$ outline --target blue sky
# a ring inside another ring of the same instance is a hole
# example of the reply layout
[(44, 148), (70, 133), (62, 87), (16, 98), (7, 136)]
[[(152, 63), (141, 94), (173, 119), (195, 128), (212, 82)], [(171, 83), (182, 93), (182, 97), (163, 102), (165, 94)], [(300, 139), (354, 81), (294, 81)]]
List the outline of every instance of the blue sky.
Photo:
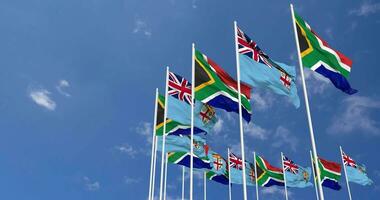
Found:
[[(170, 65), (174, 72), (190, 78), (191, 52), (191, 43), (195, 42), (197, 48), (210, 57), (236, 77), (233, 31), (233, 21), (237, 20), (240, 27), (257, 42), (264, 51), (276, 60), (297, 66), (297, 59), (288, 1), (270, 1), (163, 0), (159, 1), (149, 0), (132, 1), (124, 0), (68, 0), (64, 1), (30, 0), (0, 0), (0, 7), (0, 165), (0, 199), (36, 200), (51, 199), (92, 199), (146, 199), (148, 190), (150, 159), (150, 140), (153, 117), (155, 87), (164, 90), (165, 66)], [(296, 10), (331, 46), (341, 51), (353, 60), (353, 66), (349, 81), (360, 92), (355, 95), (348, 96), (334, 88), (327, 80), (306, 70), (308, 88), (318, 151), (321, 157), (339, 162), (339, 144), (354, 158), (367, 166), (369, 175), (375, 182), (373, 186), (365, 187), (351, 184), (352, 194), (355, 199), (376, 199), (380, 191), (380, 161), (376, 151), (380, 140), (380, 120), (379, 71), (377, 59), (379, 42), (380, 1), (294, 1)], [(301, 108), (295, 109), (286, 99), (263, 90), (253, 90), (253, 124), (246, 125), (245, 137), (248, 159), (252, 159), (254, 150), (275, 165), (280, 166), (280, 155), (281, 151), (301, 165), (309, 165), (310, 140), (301, 90), (301, 86), (298, 81)], [(219, 111), (220, 122), (215, 130), (207, 136), (211, 148), (225, 156), (229, 146), (237, 153), (239, 145), (237, 115)], [(180, 195), (180, 170), (179, 166), (169, 165), (168, 199), (177, 199)], [(208, 198), (227, 199), (227, 187), (208, 181)], [(314, 188), (301, 189), (289, 189), (292, 199), (314, 199)], [(284, 199), (282, 188), (260, 189), (260, 195), (266, 199)], [(346, 187), (342, 178), (342, 191), (336, 192), (325, 188), (325, 196), (330, 199), (347, 199)], [(202, 198), (202, 182), (197, 174), (195, 184), (196, 199)], [(238, 185), (233, 187), (234, 199), (241, 199), (242, 188)], [(254, 199), (254, 188), (249, 188), (249, 198)]]

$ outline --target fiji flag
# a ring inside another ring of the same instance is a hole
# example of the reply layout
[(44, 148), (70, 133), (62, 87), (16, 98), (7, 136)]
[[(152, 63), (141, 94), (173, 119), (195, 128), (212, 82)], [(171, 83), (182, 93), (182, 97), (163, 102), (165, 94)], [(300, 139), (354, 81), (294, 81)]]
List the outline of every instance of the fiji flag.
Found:
[[(171, 72), (169, 72), (168, 93), (168, 104), (167, 117), (176, 121), (183, 124), (191, 124), (191, 84), (182, 77)], [(195, 101), (194, 110), (194, 126), (207, 132), (211, 131), (217, 121), (217, 120), (214, 108), (210, 106), (199, 101)]]
[(284, 173), (285, 171), (286, 181), (287, 187), (292, 187), (303, 188), (308, 187), (313, 185), (310, 181), (311, 168), (304, 168), (296, 164), (285, 156), (283, 158)]
[(271, 60), (268, 55), (263, 52), (254, 41), (249, 38), (241, 29), (237, 28), (237, 34), (238, 47), (241, 75), (241, 81), (246, 83), (252, 86), (252, 87), (267, 88), (278, 94), (288, 96), (297, 109), (300, 105), (300, 101), (297, 92), (296, 84), (295, 82), (296, 78), (296, 74), (295, 67), (286, 65), (286, 64), (276, 62)]
[[(230, 152), (229, 159), (229, 164), (230, 182), (236, 184), (243, 184), (243, 173), (242, 168), (243, 163), (242, 159), (236, 156), (235, 154), (231, 153)], [(248, 162), (243, 162), (245, 163), (246, 175), (246, 182), (248, 186), (254, 186), (255, 184), (255, 178), (254, 165)]]
[(346, 169), (347, 177), (348, 181), (356, 183), (364, 186), (369, 185), (371, 185), (373, 182), (367, 175), (365, 166), (357, 164), (352, 158), (347, 155), (342, 151), (342, 156)]
[[(189, 135), (167, 135), (165, 139), (165, 151), (168, 152), (190, 152), (190, 143), (191, 139)], [(203, 157), (207, 156), (208, 152), (208, 147), (205, 140), (201, 137), (196, 135), (194, 135), (194, 143), (193, 141), (194, 149), (194, 154)], [(157, 140), (157, 150), (160, 151), (162, 150), (162, 137), (158, 135)]]

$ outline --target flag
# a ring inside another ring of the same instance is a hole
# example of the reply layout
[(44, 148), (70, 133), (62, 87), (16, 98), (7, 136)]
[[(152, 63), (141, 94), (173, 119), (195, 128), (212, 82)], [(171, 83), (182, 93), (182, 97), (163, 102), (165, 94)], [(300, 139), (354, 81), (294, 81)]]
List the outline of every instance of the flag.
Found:
[(271, 60), (268, 55), (263, 52), (254, 41), (249, 38), (242, 30), (237, 27), (237, 34), (238, 47), (240, 66), (241, 81), (245, 82), (253, 87), (264, 88), (268, 88), (273, 92), (282, 95), (288, 96), (290, 100), (294, 105), (297, 109), (300, 105), (300, 101), (297, 93), (296, 80), (296, 74), (295, 67), (291, 66)]
[(229, 181), (228, 179), (228, 175), (221, 174), (215, 173), (215, 172), (210, 170), (206, 172), (206, 178), (225, 185), (228, 185)]
[[(176, 121), (183, 124), (191, 124), (191, 101), (187, 101), (188, 98), (179, 98), (182, 96), (177, 93), (171, 92), (168, 97), (168, 106), (167, 117)], [(209, 132), (211, 131), (217, 121), (214, 108), (208, 105), (199, 101), (195, 101), (193, 107), (194, 105), (194, 126), (204, 131)], [(184, 78), (169, 71), (169, 77), (176, 77), (177, 80), (184, 80)], [(186, 81), (186, 88), (191, 87), (190, 83)], [(168, 86), (168, 90), (170, 90), (171, 85), (169, 80)], [(184, 90), (186, 89), (181, 89)]]
[(296, 164), (291, 160), (285, 156), (284, 155), (283, 160), (284, 172), (286, 177), (286, 181), (287, 187), (294, 187), (301, 188), (308, 187), (313, 185), (310, 181), (311, 168), (309, 167), (305, 168), (300, 166)]
[[(238, 157), (234, 154), (230, 152), (229, 159), (229, 164), (230, 182), (232, 183), (239, 184), (243, 184), (243, 173), (242, 169), (243, 165), (243, 162), (241, 158)], [(246, 184), (249, 186), (254, 186), (255, 184), (255, 177), (254, 166), (253, 164), (246, 161), (244, 163), (245, 164), (246, 174)]]
[(282, 186), (284, 186), (284, 178), (282, 169), (273, 166), (269, 164), (266, 160), (261, 157), (256, 155), (256, 159), (257, 177), (257, 181), (259, 186), (268, 187), (275, 185)]
[(300, 53), (302, 60), (303, 66), (308, 68), (324, 76), (329, 79), (333, 83), (335, 87), (348, 94), (353, 94), (357, 92), (357, 90), (352, 88), (351, 87), (347, 79), (351, 70), (352, 62), (350, 59), (338, 51), (331, 48), (328, 43), (316, 34), (309, 24), (304, 21), (298, 14), (294, 13), (295, 17), (296, 27), (298, 38)]
[(209, 157), (211, 165), (212, 163), (212, 167), (211, 171), (215, 172), (217, 174), (222, 175), (226, 175), (227, 173), (228, 166), (227, 165), (227, 161), (219, 154), (211, 150), (209, 152)]
[[(191, 137), (188, 135), (167, 135), (165, 139), (165, 152), (190, 152), (190, 145)], [(193, 150), (195, 155), (200, 155), (198, 156), (204, 157), (208, 155), (208, 150), (209, 148), (207, 144), (206, 145), (206, 140), (199, 136), (195, 135), (194, 136), (194, 140), (193, 144), (194, 146)], [(158, 151), (162, 151), (162, 137), (157, 137)]]
[(339, 180), (341, 176), (341, 168), (340, 164), (330, 161), (324, 160), (326, 159), (319, 158), (319, 164), (318, 162), (320, 173), (320, 177), (322, 184), (322, 186), (327, 187), (334, 190), (340, 190), (341, 188), (341, 186), (339, 184)]
[(191, 104), (192, 99), (191, 98), (192, 93), (191, 90), (191, 84), (184, 78), (179, 75), (175, 74), (176, 73), (169, 72), (168, 87), (168, 95), (172, 96), (176, 98), (189, 104)]
[[(238, 113), (239, 111), (238, 90), (237, 83), (232, 77), (213, 61), (201, 52), (197, 50), (195, 52), (195, 98), (200, 101), (214, 107), (218, 108), (223, 109), (229, 112), (234, 112)], [(241, 97), (242, 115), (245, 120), (249, 122), (251, 118), (250, 91), (250, 87), (242, 82), (241, 87)]]
[[(166, 125), (166, 131), (167, 135), (190, 135), (191, 131), (191, 126), (189, 125), (185, 125), (171, 119), (168, 119), (165, 121)], [(156, 135), (158, 136), (162, 136), (163, 134), (164, 118), (165, 102), (165, 98), (163, 95), (159, 95), (157, 101), (157, 116), (156, 131)], [(204, 132), (204, 131), (196, 127), (194, 127), (194, 134), (196, 134)]]
[[(190, 167), (190, 162), (191, 156), (190, 152), (169, 152), (168, 155), (168, 162), (171, 163), (181, 165), (188, 167)], [(199, 156), (195, 154), (194, 153), (193, 162), (193, 167), (199, 169), (211, 169), (210, 161), (209, 160), (207, 156)]]
[(207, 171), (206, 176), (209, 180), (212, 180), (222, 184), (228, 185), (228, 168), (227, 161), (219, 154), (211, 150), (209, 152), (209, 156), (210, 162), (212, 166), (211, 170)]
[(348, 181), (356, 183), (364, 186), (369, 185), (371, 185), (373, 182), (368, 176), (366, 172), (366, 167), (357, 163), (350, 157), (342, 151), (342, 158), (344, 162), (344, 164), (346, 168), (347, 177)]

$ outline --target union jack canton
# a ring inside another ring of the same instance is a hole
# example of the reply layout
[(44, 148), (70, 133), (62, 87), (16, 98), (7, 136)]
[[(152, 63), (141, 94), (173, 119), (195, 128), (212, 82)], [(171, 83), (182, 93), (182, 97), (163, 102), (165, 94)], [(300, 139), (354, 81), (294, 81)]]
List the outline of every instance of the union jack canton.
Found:
[(184, 78), (172, 72), (169, 72), (168, 89), (168, 95), (170, 95), (174, 97), (191, 105), (191, 84)]
[(243, 162), (242, 159), (238, 158), (237, 156), (232, 153), (230, 153), (229, 158), (229, 162), (230, 162), (229, 164), (231, 168), (236, 168), (234, 169), (242, 170), (243, 165), (242, 167)]
[(342, 156), (344, 163), (344, 165), (349, 166), (356, 168), (357, 168), (357, 165), (355, 161), (350, 157), (343, 152), (342, 151)]
[(260, 49), (256, 42), (255, 42), (246, 35), (241, 29), (237, 27), (238, 50), (239, 53), (247, 56), (255, 61), (263, 64), (271, 68), (273, 67), (279, 70), (281, 75), (280, 80), (286, 89), (290, 90), (292, 79), (292, 77), (282, 68), (277, 64), (270, 59), (269, 56)]
[(294, 174), (298, 174), (299, 168), (294, 162), (285, 156), (283, 158), (284, 171), (286, 171), (290, 172)]

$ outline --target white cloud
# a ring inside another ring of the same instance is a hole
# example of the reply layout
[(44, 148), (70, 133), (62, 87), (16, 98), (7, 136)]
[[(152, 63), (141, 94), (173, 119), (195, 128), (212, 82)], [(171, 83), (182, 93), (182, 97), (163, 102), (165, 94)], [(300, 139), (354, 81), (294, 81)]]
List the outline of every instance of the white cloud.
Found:
[(124, 145), (116, 146), (115, 149), (117, 150), (121, 153), (127, 154), (129, 157), (134, 158), (135, 158), (135, 155), (139, 152), (135, 150), (131, 145), (127, 144), (122, 144)]
[(353, 14), (359, 16), (367, 16), (371, 14), (374, 14), (380, 11), (380, 3), (374, 3), (367, 1), (363, 1), (360, 6), (359, 8), (355, 9), (349, 11), (349, 14)]
[(192, 8), (195, 9), (197, 8), (197, 0), (192, 0)]
[(152, 33), (151, 31), (148, 27), (147, 23), (144, 21), (140, 19), (136, 19), (135, 21), (135, 25), (133, 31), (134, 34), (142, 34), (147, 37), (151, 37)]
[(262, 140), (266, 140), (268, 138), (269, 132), (269, 131), (261, 127), (260, 126), (253, 123), (248, 123), (250, 124), (244, 124), (243, 129), (244, 129), (244, 133), (254, 138)]
[(125, 183), (128, 184), (133, 184), (140, 183), (141, 182), (141, 178), (137, 178), (125, 177), (124, 180)]
[(51, 111), (54, 111), (56, 107), (56, 103), (49, 97), (50, 93), (48, 90), (44, 89), (31, 89), (29, 95), (32, 100), (38, 105), (43, 107)]
[(139, 134), (146, 138), (150, 145), (152, 142), (152, 136), (153, 132), (152, 127), (153, 126), (152, 123), (147, 122), (143, 122), (141, 123), (136, 127), (135, 131)]
[(224, 120), (220, 118), (218, 118), (218, 120), (215, 124), (213, 128), (213, 132), (216, 134), (222, 133), (221, 132), (223, 128)]
[(299, 140), (293, 135), (291, 133), (288, 129), (282, 126), (279, 126), (276, 130), (274, 136), (274, 143), (272, 143), (272, 146), (277, 148), (282, 147), (291, 147), (289, 148), (293, 151), (296, 151), (296, 148), (298, 144)]
[[(304, 72), (305, 78), (308, 91), (312, 93), (313, 94), (323, 94), (326, 90), (332, 83), (329, 82), (331, 81), (318, 73), (308, 69), (305, 69)], [(299, 76), (298, 79), (299, 84), (302, 85), (301, 76)]]
[(350, 96), (343, 100), (343, 111), (339, 114), (334, 117), (332, 123), (328, 129), (329, 133), (338, 135), (341, 134), (346, 134), (355, 131), (358, 133), (368, 133), (374, 135), (379, 135), (380, 133), (379, 123), (371, 117), (371, 111), (380, 109), (380, 100), (374, 100), (368, 97), (360, 96), (354, 95), (356, 96)]
[(90, 180), (90, 177), (89, 179), (86, 175), (84, 178), (83, 176), (83, 180), (85, 185), (86, 190), (91, 191), (96, 191), (100, 189), (100, 183), (98, 181), (94, 181)]
[(64, 89), (70, 87), (70, 85), (68, 81), (66, 80), (60, 80), (57, 86), (56, 87), (57, 91), (62, 95), (68, 97), (72, 96), (68, 93), (64, 91)]
[(325, 29), (325, 34), (331, 39), (333, 39), (333, 32), (331, 27)]
[(252, 93), (251, 96), (253, 100), (253, 108), (259, 111), (263, 111), (266, 110), (272, 106), (275, 99), (271, 93), (265, 92), (260, 92), (262, 93), (254, 92), (256, 93)]
[[(265, 187), (260, 190), (263, 195), (279, 195), (277, 194), (284, 196), (285, 196), (285, 191), (283, 187), (279, 188), (281, 187)], [(292, 194), (288, 189), (288, 197), (292, 196)]]

